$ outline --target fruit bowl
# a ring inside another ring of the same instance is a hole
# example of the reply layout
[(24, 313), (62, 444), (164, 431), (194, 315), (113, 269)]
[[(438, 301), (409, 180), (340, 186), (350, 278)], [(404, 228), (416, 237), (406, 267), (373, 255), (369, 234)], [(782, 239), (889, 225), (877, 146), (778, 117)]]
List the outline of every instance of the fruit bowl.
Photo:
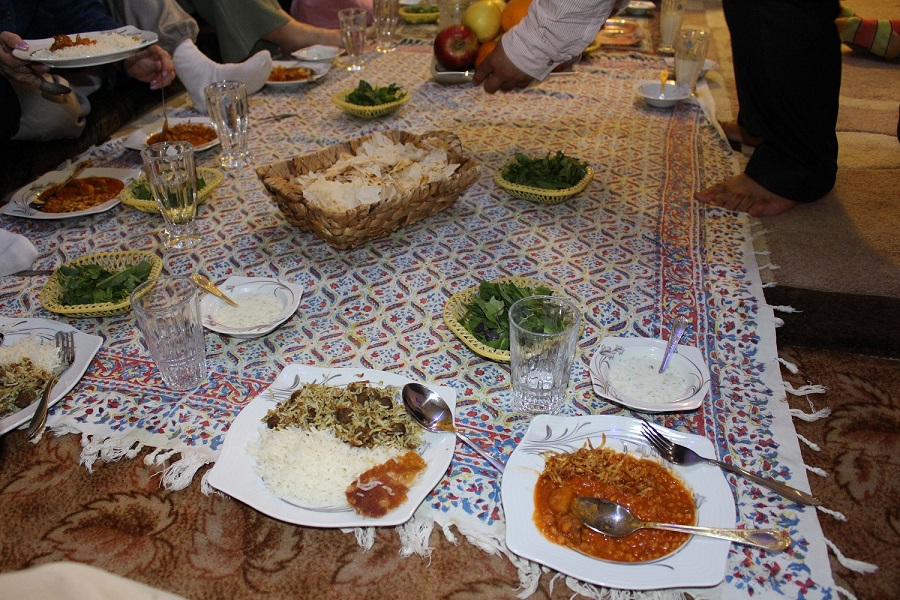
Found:
[(378, 118), (393, 113), (409, 100), (409, 94), (404, 92), (404, 96), (396, 101), (375, 105), (358, 105), (346, 101), (346, 97), (354, 90), (348, 89), (333, 95), (332, 102), (346, 112), (355, 116), (367, 119), (371, 119)]

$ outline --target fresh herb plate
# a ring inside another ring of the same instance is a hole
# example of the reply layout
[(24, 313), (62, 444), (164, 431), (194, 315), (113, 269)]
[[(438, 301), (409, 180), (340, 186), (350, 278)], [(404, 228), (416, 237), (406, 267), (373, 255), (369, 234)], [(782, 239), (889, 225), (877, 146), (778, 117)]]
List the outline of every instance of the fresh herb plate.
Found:
[(392, 102), (374, 105), (359, 105), (348, 102), (346, 99), (349, 94), (355, 90), (349, 89), (338, 93), (332, 96), (332, 102), (346, 112), (359, 117), (367, 119), (372, 119), (381, 117), (394, 112), (409, 100), (410, 95), (406, 93), (400, 98)]
[(550, 205), (558, 204), (583, 191), (590, 183), (594, 176), (594, 169), (588, 164), (585, 174), (581, 180), (572, 187), (555, 190), (517, 184), (507, 181), (503, 175), (505, 167), (495, 171), (494, 180), (497, 185), (516, 197), (539, 203)]
[[(151, 198), (141, 198), (136, 196), (138, 187), (147, 185), (146, 178), (143, 176), (128, 183), (118, 197), (121, 203), (141, 211), (149, 213), (159, 213), (156, 201)], [(202, 188), (198, 189), (198, 203), (203, 203), (216, 187), (223, 181), (224, 176), (221, 170), (202, 167), (197, 167), (197, 174), (198, 180), (203, 180), (204, 184)]]
[[(446, 325), (467, 347), (480, 356), (499, 362), (510, 362), (510, 351), (491, 348), (479, 340), (464, 327), (462, 320), (467, 306), (479, 291), (479, 284), (455, 294), (446, 302), (443, 313), (443, 318)], [(545, 282), (526, 277), (505, 277), (491, 280), (492, 283), (513, 283), (517, 286), (530, 288), (545, 287), (551, 287)]]
[[(59, 280), (58, 269), (48, 280), (39, 295), (40, 304), (48, 311), (76, 318), (110, 316), (127, 313), (130, 309), (130, 299), (129, 295), (119, 302), (103, 302), (68, 306), (61, 303), (63, 288)], [(65, 264), (68, 266), (76, 266), (88, 264), (96, 264), (110, 271), (120, 271), (138, 264), (142, 261), (148, 261), (151, 266), (147, 280), (157, 279), (160, 275), (162, 270), (162, 260), (156, 254), (146, 251), (122, 251), (120, 252), (106, 252), (86, 255)]]

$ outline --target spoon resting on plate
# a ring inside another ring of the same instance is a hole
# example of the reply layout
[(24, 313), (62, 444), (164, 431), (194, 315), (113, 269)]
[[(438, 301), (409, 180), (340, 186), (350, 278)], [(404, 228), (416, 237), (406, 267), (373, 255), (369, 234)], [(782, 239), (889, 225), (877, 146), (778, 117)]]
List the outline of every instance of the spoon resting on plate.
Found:
[(644, 521), (637, 518), (625, 507), (611, 501), (595, 498), (579, 497), (572, 502), (572, 512), (590, 529), (612, 537), (624, 537), (640, 529), (651, 528), (695, 535), (707, 536), (762, 548), (772, 552), (780, 552), (787, 548), (791, 542), (788, 532), (783, 530), (714, 528)]
[(402, 388), (401, 396), (407, 412), (413, 420), (427, 430), (433, 432), (447, 432), (452, 433), (471, 448), (502, 474), (504, 470), (504, 465), (478, 446), (455, 428), (452, 411), (443, 399), (434, 391), (419, 383), (409, 383)]

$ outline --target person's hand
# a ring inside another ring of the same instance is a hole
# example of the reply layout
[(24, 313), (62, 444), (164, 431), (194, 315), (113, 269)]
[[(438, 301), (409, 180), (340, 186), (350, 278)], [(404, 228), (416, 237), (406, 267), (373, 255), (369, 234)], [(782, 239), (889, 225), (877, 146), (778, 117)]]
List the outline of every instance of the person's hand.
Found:
[(19, 36), (11, 32), (5, 31), (0, 34), (0, 72), (8, 79), (31, 85), (38, 84), (44, 74), (49, 71), (49, 67), (40, 63), (27, 62), (15, 57), (12, 53), (13, 49), (27, 50), (29, 45)]
[(168, 86), (175, 78), (174, 64), (169, 53), (157, 45), (153, 45), (135, 54), (124, 61), (124, 70), (132, 77), (138, 80), (150, 83), (150, 88), (155, 90)]
[(474, 85), (483, 85), (486, 92), (493, 93), (499, 90), (506, 91), (526, 87), (533, 82), (534, 78), (517, 68), (507, 56), (503, 48), (501, 41), (490, 54), (477, 66), (473, 81)]

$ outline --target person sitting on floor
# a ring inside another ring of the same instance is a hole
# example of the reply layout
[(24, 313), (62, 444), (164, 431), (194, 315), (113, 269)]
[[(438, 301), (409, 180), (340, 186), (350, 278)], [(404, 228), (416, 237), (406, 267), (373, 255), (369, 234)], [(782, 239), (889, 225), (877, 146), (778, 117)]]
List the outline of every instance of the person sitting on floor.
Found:
[(300, 22), (283, 10), (277, 0), (177, 0), (187, 12), (198, 14), (215, 29), (222, 56), (228, 62), (242, 61), (257, 50), (266, 49), (288, 55), (299, 49), (318, 44), (336, 46), (341, 44), (340, 29), (325, 29)]
[(900, 57), (900, 19), (884, 19), (862, 18), (846, 7), (842, 7), (841, 14), (836, 21), (841, 41), (855, 49), (859, 49), (887, 59), (895, 59)]
[[(67, 78), (49, 74), (49, 68), (43, 64), (22, 60), (13, 55), (13, 50), (28, 50), (26, 39), (42, 39), (58, 35), (115, 29), (121, 27), (96, 0), (21, 0), (14, 3), (0, 2), (0, 76), (0, 98), (4, 102), (0, 114), (0, 127), (5, 139), (40, 141), (80, 137), (90, 110), (89, 95), (98, 89), (108, 77), (109, 70), (102, 68), (66, 71)], [(158, 45), (152, 45), (125, 59), (121, 65), (126, 73), (137, 80), (150, 83), (150, 89), (159, 89), (173, 82), (175, 71), (171, 55)], [(70, 94), (52, 96), (41, 91), (40, 85), (47, 80), (67, 85), (73, 90)]]
[(177, 75), (190, 95), (194, 108), (201, 112), (206, 112), (204, 89), (206, 85), (216, 81), (231, 80), (244, 82), (248, 93), (254, 93), (265, 85), (272, 68), (271, 54), (264, 49), (241, 63), (221, 64), (214, 61), (201, 52), (195, 43), (199, 30), (198, 22), (181, 8), (176, 0), (105, 0), (106, 6), (116, 20), (143, 30), (151, 31), (159, 35), (159, 44), (171, 54)]

